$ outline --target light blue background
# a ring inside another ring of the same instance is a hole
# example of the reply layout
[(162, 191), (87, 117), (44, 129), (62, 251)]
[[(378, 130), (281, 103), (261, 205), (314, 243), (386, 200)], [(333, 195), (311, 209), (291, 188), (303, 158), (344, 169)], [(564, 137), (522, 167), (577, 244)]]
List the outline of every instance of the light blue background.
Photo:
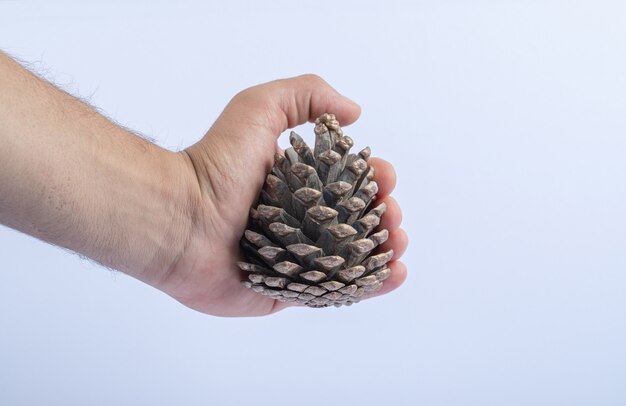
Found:
[[(395, 195), (403, 207), (411, 245), (404, 258), (410, 272), (407, 283), (393, 294), (348, 308), (319, 310), (293, 309), (262, 319), (223, 319), (197, 314), (152, 288), (9, 229), (0, 227), (0, 405), (270, 405), (380, 405), (626, 405), (626, 2), (615, 1), (430, 1), (408, 3), (366, 2), (189, 2), (176, 7), (173, 2), (110, 2), (96, 6), (84, 3), (0, 1), (0, 48), (32, 64), (33, 69), (94, 104), (118, 122), (157, 140), (163, 146), (177, 150), (193, 143), (206, 131), (233, 94), (251, 84), (315, 71), (364, 107), (361, 120), (346, 130), (357, 142), (396, 164), (399, 180)], [(299, 131), (311, 140), (310, 125)]]

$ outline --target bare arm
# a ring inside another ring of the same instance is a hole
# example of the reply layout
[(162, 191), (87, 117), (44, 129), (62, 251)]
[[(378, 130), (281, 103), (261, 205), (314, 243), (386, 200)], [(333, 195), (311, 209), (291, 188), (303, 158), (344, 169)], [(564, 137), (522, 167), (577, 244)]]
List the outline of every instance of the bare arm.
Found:
[(30, 73), (4, 54), (0, 53), (0, 223), (54, 244), (62, 246), (85, 255), (105, 265), (144, 279), (158, 276), (175, 261), (175, 253), (181, 251), (190, 223), (185, 198), (189, 182), (181, 176), (182, 161), (179, 155), (165, 150), (117, 126), (88, 106)]

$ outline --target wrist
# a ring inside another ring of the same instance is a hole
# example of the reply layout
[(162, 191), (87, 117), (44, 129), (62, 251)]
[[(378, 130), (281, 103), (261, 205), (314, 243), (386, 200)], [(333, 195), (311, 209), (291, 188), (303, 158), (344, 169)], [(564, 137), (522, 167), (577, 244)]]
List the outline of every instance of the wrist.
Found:
[(158, 151), (155, 155), (150, 169), (145, 172), (153, 174), (148, 179), (146, 190), (151, 190), (143, 199), (154, 199), (144, 207), (146, 211), (135, 216), (136, 222), (129, 224), (129, 235), (133, 235), (140, 240), (145, 242), (146, 246), (139, 250), (140, 257), (142, 251), (146, 254), (135, 267), (126, 272), (132, 276), (161, 290), (166, 290), (167, 285), (171, 284), (171, 276), (180, 265), (181, 258), (186, 251), (191, 238), (194, 213), (199, 194), (196, 179), (193, 171), (183, 154), (169, 151), (154, 146)]

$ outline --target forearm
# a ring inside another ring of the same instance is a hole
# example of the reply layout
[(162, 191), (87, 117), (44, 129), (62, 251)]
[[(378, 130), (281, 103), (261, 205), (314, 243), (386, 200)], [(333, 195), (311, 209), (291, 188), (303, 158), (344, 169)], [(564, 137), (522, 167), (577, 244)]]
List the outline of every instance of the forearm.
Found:
[(184, 243), (185, 230), (189, 223), (184, 196), (187, 185), (181, 177), (183, 162), (176, 154), (160, 148), (114, 124), (88, 106), (31, 74), (0, 52), (0, 223), (54, 244), (71, 249), (110, 267), (121, 270), (153, 284), (163, 268), (169, 267)]

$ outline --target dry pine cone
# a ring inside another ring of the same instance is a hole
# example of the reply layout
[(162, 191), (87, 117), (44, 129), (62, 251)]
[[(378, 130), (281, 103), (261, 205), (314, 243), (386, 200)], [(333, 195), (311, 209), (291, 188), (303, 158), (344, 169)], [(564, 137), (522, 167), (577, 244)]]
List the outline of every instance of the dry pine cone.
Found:
[(385, 203), (372, 208), (379, 187), (373, 179), (374, 169), (367, 164), (371, 149), (365, 148), (357, 154), (349, 153), (354, 141), (344, 134), (333, 114), (324, 114), (315, 121), (315, 147), (313, 152), (295, 131), (290, 134), (291, 147), (282, 155), (277, 154), (272, 171), (267, 177), (259, 203), (251, 212), (249, 225), (241, 241), (246, 261), (238, 263), (239, 268), (248, 273), (248, 280), (241, 283), (257, 292), (275, 299), (318, 307), (349, 305), (358, 301), (366, 294), (379, 290), (391, 272), (386, 265), (394, 253), (389, 251), (373, 255), (375, 248), (387, 240), (389, 231), (383, 230), (373, 233), (386, 209)]

